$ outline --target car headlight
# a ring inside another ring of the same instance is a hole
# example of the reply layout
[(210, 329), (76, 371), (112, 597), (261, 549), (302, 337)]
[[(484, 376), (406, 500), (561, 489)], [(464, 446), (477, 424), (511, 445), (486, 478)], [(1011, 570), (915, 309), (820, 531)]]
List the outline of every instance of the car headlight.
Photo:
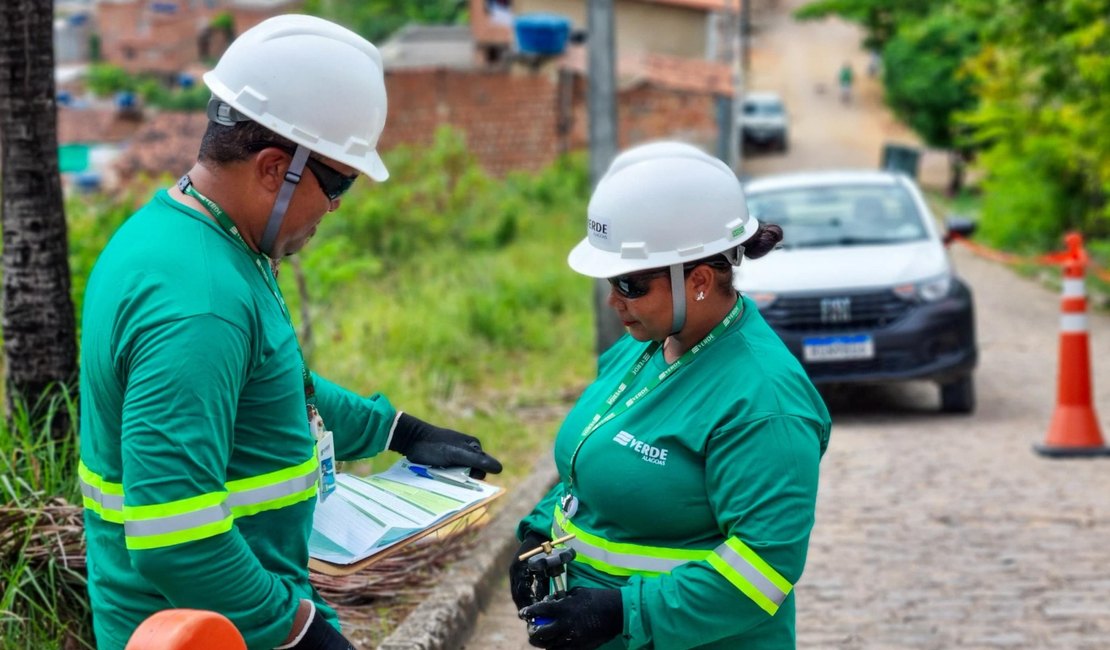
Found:
[(913, 301), (935, 302), (949, 295), (952, 283), (952, 278), (950, 274), (940, 276), (919, 282), (894, 287), (894, 292), (903, 299)]

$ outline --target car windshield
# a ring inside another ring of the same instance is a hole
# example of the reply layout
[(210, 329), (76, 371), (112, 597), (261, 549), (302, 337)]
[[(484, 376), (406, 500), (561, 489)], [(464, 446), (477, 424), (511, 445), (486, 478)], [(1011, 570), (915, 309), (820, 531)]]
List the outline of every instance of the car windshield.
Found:
[(809, 248), (903, 243), (927, 238), (928, 234), (919, 211), (908, 192), (901, 186), (860, 185), (807, 187), (784, 190), (752, 193), (748, 195), (749, 210), (758, 220), (779, 224), (784, 230), (783, 248)]
[(780, 103), (744, 103), (744, 114), (751, 116), (777, 116), (783, 114), (783, 109)]

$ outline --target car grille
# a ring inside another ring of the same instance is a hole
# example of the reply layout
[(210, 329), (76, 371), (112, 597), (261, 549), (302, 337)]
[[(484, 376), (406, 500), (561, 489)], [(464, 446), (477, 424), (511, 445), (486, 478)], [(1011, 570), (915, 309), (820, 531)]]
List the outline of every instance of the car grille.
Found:
[[(768, 307), (761, 309), (761, 314), (776, 330), (785, 331), (819, 333), (863, 330), (871, 330), (884, 327), (898, 320), (910, 309), (911, 305), (890, 291), (849, 294), (831, 294), (801, 297), (780, 297)], [(822, 302), (837, 300), (839, 309), (828, 309), (828, 302), (824, 308)]]

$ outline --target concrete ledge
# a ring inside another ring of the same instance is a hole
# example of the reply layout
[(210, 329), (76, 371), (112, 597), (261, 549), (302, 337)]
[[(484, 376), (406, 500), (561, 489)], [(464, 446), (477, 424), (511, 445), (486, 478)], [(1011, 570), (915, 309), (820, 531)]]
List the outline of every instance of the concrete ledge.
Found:
[(552, 463), (550, 453), (546, 453), (536, 464), (529, 476), (508, 495), (509, 500), (478, 535), (475, 546), (447, 571), (434, 589), (379, 646), (377, 650), (446, 650), (458, 648), (469, 635), (479, 614), (492, 597), (509, 598), (508, 593), (495, 593), (519, 544), (515, 539), (516, 524), (556, 482), (558, 475)]

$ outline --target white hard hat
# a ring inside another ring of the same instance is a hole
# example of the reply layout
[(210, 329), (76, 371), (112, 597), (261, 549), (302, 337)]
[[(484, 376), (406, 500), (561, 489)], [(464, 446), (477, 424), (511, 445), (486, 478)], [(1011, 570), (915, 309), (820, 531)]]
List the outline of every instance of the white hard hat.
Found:
[(376, 149), (386, 119), (387, 103), (381, 55), (375, 46), (350, 30), (322, 19), (301, 15), (286, 15), (268, 19), (245, 32), (233, 41), (214, 69), (203, 76), (204, 81), (218, 100), (209, 105), (209, 118), (228, 125), (248, 118), (313, 152), (354, 168), (377, 181), (387, 180), (388, 173)]
[(726, 164), (691, 145), (669, 140), (634, 147), (617, 156), (593, 193), (587, 209), (587, 236), (568, 255), (568, 264), (578, 273), (597, 278), (608, 278), (643, 270), (683, 264), (735, 249), (755, 233), (759, 223), (748, 212), (739, 180)]

